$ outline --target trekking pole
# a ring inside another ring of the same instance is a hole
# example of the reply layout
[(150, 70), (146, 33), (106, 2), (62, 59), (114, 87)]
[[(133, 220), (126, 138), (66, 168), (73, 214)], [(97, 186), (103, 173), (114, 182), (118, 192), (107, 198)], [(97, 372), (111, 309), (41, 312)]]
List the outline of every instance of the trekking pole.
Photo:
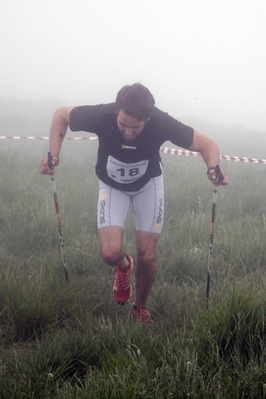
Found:
[[(211, 280), (212, 262), (213, 247), (214, 231), (215, 216), (216, 214), (217, 191), (217, 186), (214, 186), (212, 204), (211, 226), (210, 231), (210, 241), (209, 246), (208, 265), (207, 281), (206, 292), (206, 296), (207, 304), (209, 301), (210, 284)], [(224, 177), (220, 169), (219, 165), (217, 165), (214, 170), (219, 175), (219, 179), (223, 181)]]
[[(65, 249), (62, 231), (60, 214), (59, 209), (58, 197), (57, 195), (55, 179), (54, 175), (51, 176), (51, 177), (53, 189), (53, 192), (55, 207), (57, 217), (57, 221), (59, 234), (60, 245), (63, 264), (65, 276), (66, 281), (68, 281), (68, 273), (66, 259), (65, 253)], [(49, 168), (53, 170), (54, 168), (52, 161), (52, 156), (50, 152), (48, 152), (48, 164)]]

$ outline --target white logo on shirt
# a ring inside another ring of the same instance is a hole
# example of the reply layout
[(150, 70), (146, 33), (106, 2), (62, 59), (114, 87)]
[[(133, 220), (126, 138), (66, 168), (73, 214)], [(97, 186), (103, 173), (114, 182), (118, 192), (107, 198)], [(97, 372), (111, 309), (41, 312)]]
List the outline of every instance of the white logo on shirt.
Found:
[(121, 148), (123, 149), (127, 149), (134, 150), (138, 148), (134, 146), (128, 146), (124, 144), (122, 144)]

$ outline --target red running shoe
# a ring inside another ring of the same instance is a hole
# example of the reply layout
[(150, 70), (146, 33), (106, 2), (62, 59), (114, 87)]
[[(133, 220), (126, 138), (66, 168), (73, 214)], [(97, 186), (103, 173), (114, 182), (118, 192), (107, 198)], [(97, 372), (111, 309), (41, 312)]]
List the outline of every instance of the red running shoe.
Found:
[(145, 306), (141, 307), (140, 308), (135, 305), (134, 304), (132, 311), (133, 317), (138, 320), (141, 322), (139, 323), (145, 323), (152, 322), (150, 318), (150, 314)]
[(131, 272), (133, 268), (133, 260), (129, 255), (125, 254), (126, 257), (129, 262), (129, 266), (122, 270), (117, 265), (116, 268), (116, 276), (115, 281), (113, 287), (113, 293), (116, 300), (119, 305), (125, 305), (129, 300), (131, 296), (132, 292), (132, 287), (130, 284), (130, 278)]

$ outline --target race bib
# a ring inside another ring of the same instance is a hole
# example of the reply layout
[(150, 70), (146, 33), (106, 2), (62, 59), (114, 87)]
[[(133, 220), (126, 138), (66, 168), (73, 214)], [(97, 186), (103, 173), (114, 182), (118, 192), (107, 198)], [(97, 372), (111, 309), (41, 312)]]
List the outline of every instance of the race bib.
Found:
[(108, 177), (112, 179), (118, 183), (126, 184), (133, 183), (144, 175), (147, 169), (149, 162), (148, 160), (143, 160), (139, 162), (133, 163), (124, 163), (118, 160), (111, 156), (108, 156), (107, 164), (106, 168)]

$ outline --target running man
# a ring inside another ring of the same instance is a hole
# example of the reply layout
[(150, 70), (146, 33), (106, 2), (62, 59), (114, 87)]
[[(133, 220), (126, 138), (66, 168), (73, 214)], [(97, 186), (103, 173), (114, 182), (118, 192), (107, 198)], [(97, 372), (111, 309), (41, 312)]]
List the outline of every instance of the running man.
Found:
[[(228, 185), (228, 178), (225, 172), (217, 173), (220, 158), (219, 149), (215, 142), (156, 108), (153, 96), (148, 89), (139, 83), (124, 86), (118, 93), (114, 103), (90, 106), (68, 107), (59, 108), (55, 113), (51, 124), (49, 148), (54, 166), (58, 166), (61, 147), (68, 127), (73, 131), (83, 131), (95, 133), (99, 138), (98, 157), (96, 167), (96, 174), (99, 179), (98, 214), (98, 232), (102, 259), (109, 265), (116, 266), (116, 276), (113, 288), (113, 294), (118, 304), (125, 305), (130, 299), (132, 292), (130, 278), (133, 267), (133, 259), (123, 250), (123, 229), (129, 207), (132, 203), (135, 217), (137, 256), (137, 265), (135, 271), (136, 295), (132, 311), (134, 317), (143, 323), (148, 322), (150, 316), (146, 306), (147, 302), (156, 274), (156, 250), (158, 239), (162, 229), (164, 212), (164, 192), (162, 166), (160, 155), (160, 148), (164, 142), (169, 140), (176, 145), (192, 151), (200, 152), (207, 167), (207, 176), (214, 185)], [(46, 155), (40, 162), (39, 169), (42, 174), (52, 175), (54, 171), (48, 167), (48, 159)]]

